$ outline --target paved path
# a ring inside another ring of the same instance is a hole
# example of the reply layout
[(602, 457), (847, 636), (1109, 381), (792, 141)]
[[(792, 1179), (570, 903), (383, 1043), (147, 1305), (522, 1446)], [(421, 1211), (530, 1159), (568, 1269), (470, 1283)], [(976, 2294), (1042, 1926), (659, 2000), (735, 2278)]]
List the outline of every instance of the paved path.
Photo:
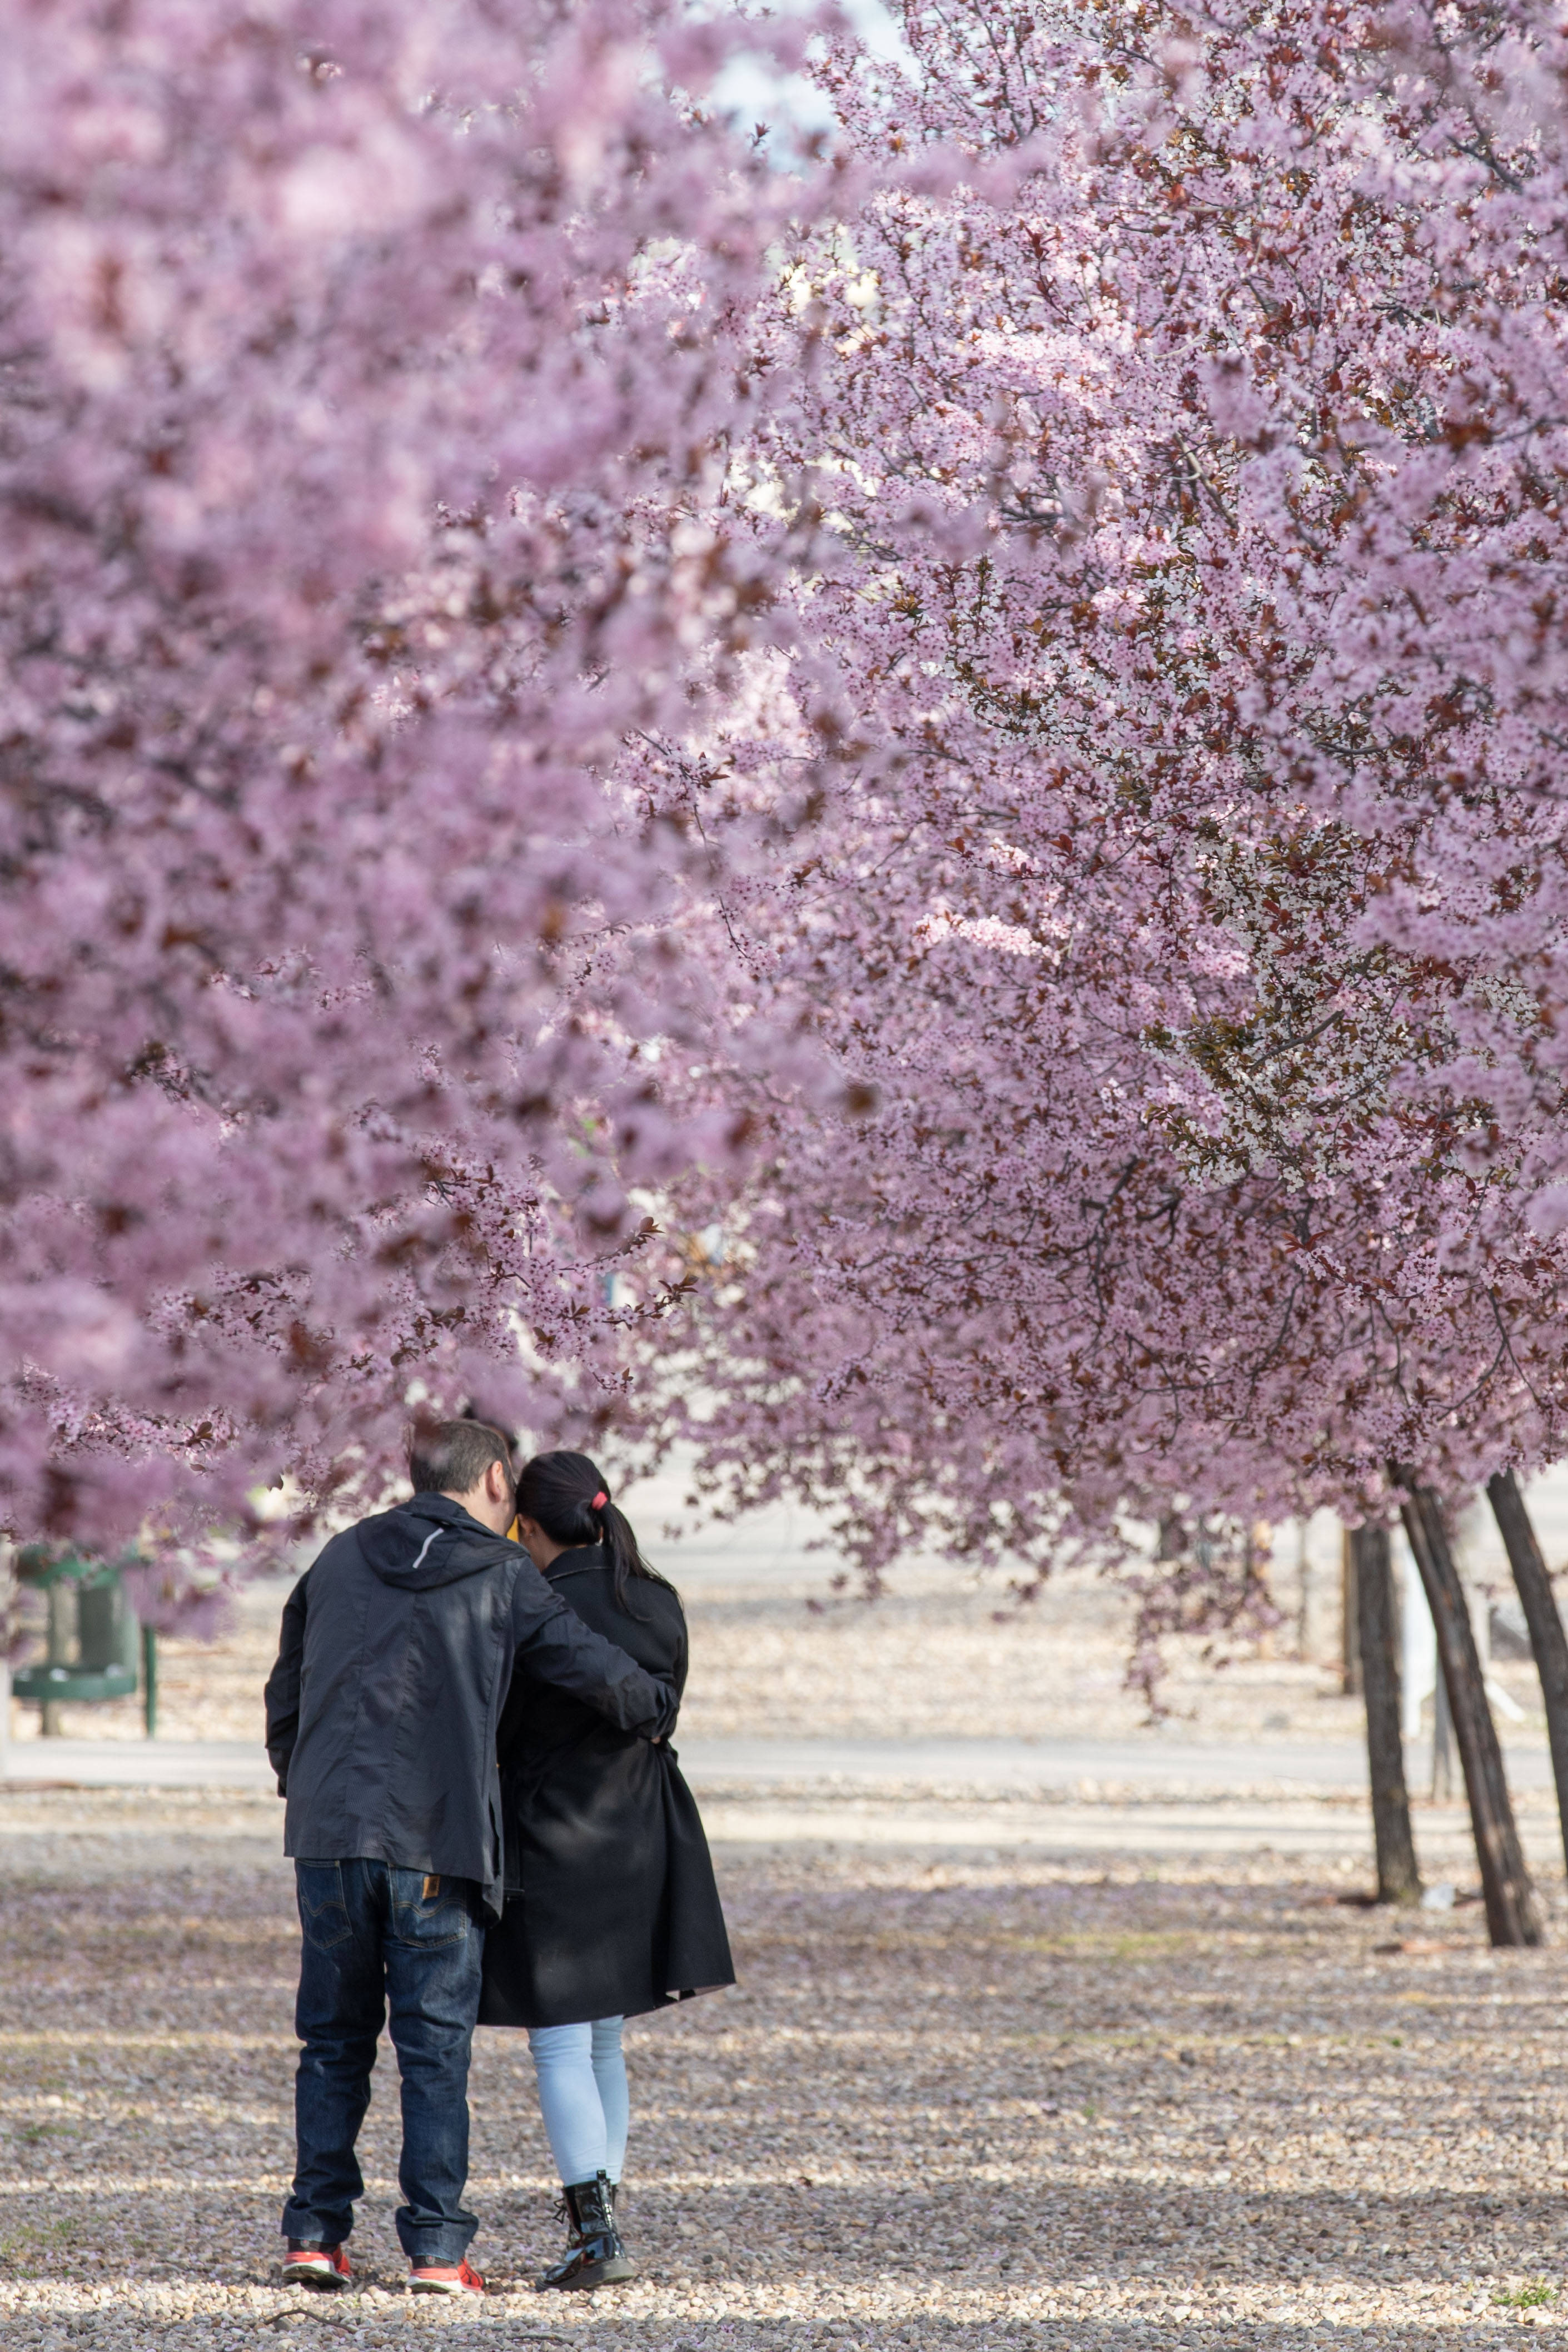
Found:
[(683, 1768), (695, 1786), (827, 1783), (848, 1788), (977, 1788), (998, 1793), (1149, 1790), (1228, 1791), (1275, 1783), (1299, 1784), (1334, 1792), (1364, 1792), (1367, 1780), (1365, 1752), (1352, 1742), (1239, 1746), (1233, 1743), (1199, 1744), (1156, 1735), (1100, 1741), (968, 1738), (727, 1738), (677, 1743)]
[[(1232, 1801), (1262, 1823), (1293, 1801), (1365, 1795), (1365, 1751), (1351, 1743), (1202, 1744), (1155, 1735), (1104, 1741), (934, 1738), (897, 1739), (713, 1739), (678, 1743), (682, 1767), (695, 1788), (720, 1804), (737, 1800), (764, 1802), (773, 1791), (795, 1812), (856, 1796), (887, 1806), (979, 1797), (1048, 1800), (1053, 1814), (1065, 1822), (1064, 1798), (1101, 1813), (1129, 1802), (1145, 1814), (1152, 1800)], [(0, 1765), (0, 1782), (13, 1786), (145, 1787), (268, 1790), (275, 1785), (264, 1752), (251, 1743), (51, 1739), (13, 1742)], [(1515, 1747), (1507, 1753), (1511, 1784), (1521, 1790), (1550, 1787), (1550, 1763), (1543, 1750)], [(1411, 1752), (1412, 1787), (1424, 1785), (1423, 1758)]]
[(0, 1754), (0, 1785), (15, 1788), (45, 1786), (89, 1788), (108, 1787), (186, 1788), (215, 1790), (271, 1790), (276, 1784), (263, 1749), (249, 1742), (195, 1742), (124, 1739), (89, 1740), (41, 1738), (10, 1743)]
[[(1146, 1741), (873, 1740), (709, 1740), (681, 1748), (715, 1850), (915, 1853), (986, 1864), (1011, 1857), (1069, 1861), (1075, 1856), (1126, 1857), (1141, 1867), (1291, 1857), (1316, 1868), (1365, 1871), (1372, 1856), (1363, 1756), (1347, 1745), (1228, 1748), (1152, 1737)], [(41, 1739), (12, 1744), (0, 1796), (71, 1788), (230, 1792), (243, 1809), (225, 1829), (225, 1844), (257, 1866), (276, 1864), (281, 1844), (281, 1807), (253, 1808), (275, 1786), (264, 1755), (249, 1743)], [(1475, 1871), (1464, 1803), (1418, 1807), (1416, 1832), (1427, 1875), (1469, 1885)], [(1554, 1807), (1523, 1810), (1520, 1824), (1532, 1867), (1554, 1874), (1562, 1853)], [(13, 1840), (47, 1833), (53, 1865), (69, 1878), (77, 1866), (58, 1822), (26, 1810), (7, 1821)], [(1546, 1762), (1526, 1754), (1510, 1759), (1515, 1788), (1547, 1784)], [(126, 1824), (127, 1868), (142, 1869), (141, 1842)]]

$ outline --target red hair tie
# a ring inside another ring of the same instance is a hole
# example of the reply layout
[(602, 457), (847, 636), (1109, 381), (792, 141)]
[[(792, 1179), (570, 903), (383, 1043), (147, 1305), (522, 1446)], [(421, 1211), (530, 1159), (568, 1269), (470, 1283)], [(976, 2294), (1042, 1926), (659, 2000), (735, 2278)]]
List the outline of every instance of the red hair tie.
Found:
[(606, 1506), (609, 1500), (607, 1493), (603, 1490), (600, 1490), (591, 1499), (590, 1508), (597, 1511)]

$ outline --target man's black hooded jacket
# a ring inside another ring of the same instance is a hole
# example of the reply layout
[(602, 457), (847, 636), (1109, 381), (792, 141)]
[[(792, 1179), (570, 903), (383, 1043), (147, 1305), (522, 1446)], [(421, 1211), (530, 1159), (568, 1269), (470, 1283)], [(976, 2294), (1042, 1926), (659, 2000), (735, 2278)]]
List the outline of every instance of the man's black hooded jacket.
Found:
[(284, 1611), (278, 1659), (267, 1685), (267, 1746), (286, 1805), (285, 1853), (306, 1859), (368, 1858), (477, 1882), (488, 1916), (499, 1917), (504, 1875), (496, 1736), (514, 1670), (569, 1691), (625, 1729), (658, 1736), (674, 1717), (675, 1696), (575, 1615), (519, 1547), (492, 1533), (449, 1496), (423, 1493), (402, 1507), (363, 1521), (333, 1538), (296, 1586)]

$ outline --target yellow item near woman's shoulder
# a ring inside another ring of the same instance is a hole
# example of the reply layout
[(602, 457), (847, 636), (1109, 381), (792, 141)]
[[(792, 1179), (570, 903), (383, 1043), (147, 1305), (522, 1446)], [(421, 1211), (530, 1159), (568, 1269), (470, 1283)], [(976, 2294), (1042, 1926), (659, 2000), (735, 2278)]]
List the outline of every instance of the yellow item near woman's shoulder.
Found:
[(507, 1533), (507, 1540), (513, 1543), (520, 1543), (519, 1522), (518, 1518), (515, 1517)]

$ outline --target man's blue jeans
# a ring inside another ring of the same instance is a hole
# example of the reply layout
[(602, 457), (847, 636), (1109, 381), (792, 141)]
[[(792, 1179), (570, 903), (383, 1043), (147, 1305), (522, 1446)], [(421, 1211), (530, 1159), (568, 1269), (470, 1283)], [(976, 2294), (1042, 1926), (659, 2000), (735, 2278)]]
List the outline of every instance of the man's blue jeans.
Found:
[(295, 2030), (304, 2044), (296, 2081), (297, 2172), (280, 2227), (287, 2239), (330, 2245), (345, 2242), (352, 2227), (352, 2205), (364, 2190), (354, 2146), (368, 2104), (378, 2038), (388, 2013), (402, 2080), (402, 2147), (399, 2179), (406, 2201), (394, 2216), (402, 2246), (421, 2263), (456, 2263), (466, 2251), (478, 2224), (462, 2204), (468, 2168), (467, 2076), (481, 1982), (484, 1932), (473, 1883), (361, 1859), (296, 1861), (303, 1946)]

